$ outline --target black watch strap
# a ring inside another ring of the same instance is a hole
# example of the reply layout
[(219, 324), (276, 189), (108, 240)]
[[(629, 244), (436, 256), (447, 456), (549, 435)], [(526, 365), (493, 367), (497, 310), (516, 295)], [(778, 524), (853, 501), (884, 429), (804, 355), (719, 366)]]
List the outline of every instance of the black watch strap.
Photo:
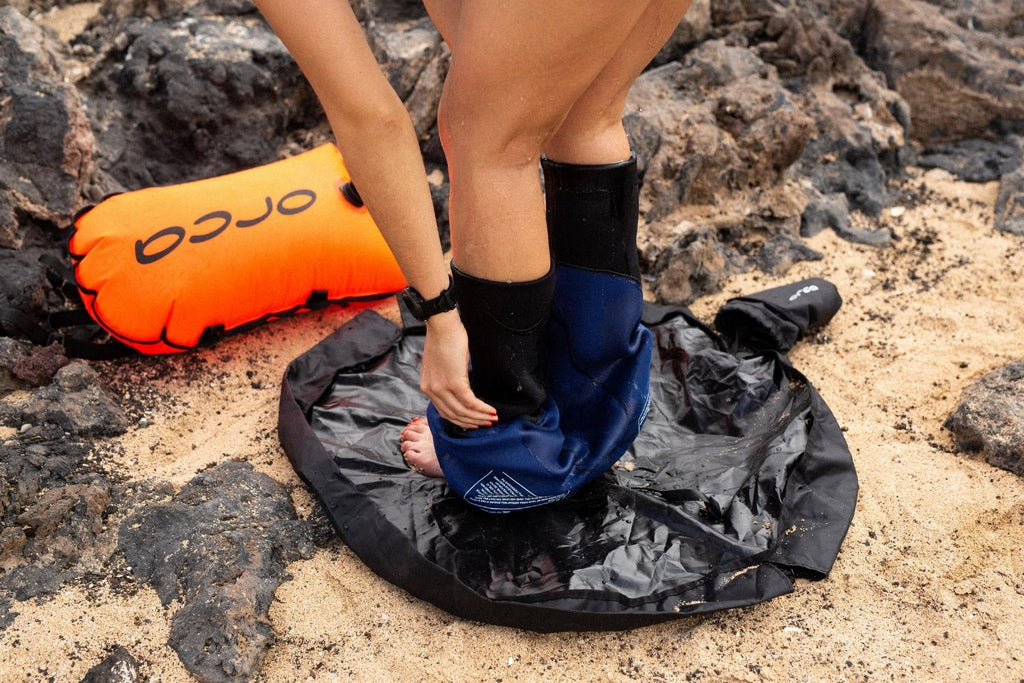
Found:
[(456, 303), (452, 285), (452, 279), (450, 275), (448, 286), (437, 296), (429, 300), (423, 299), (419, 292), (412, 287), (407, 287), (402, 293), (402, 298), (406, 306), (413, 317), (422, 322), (434, 315), (452, 310), (456, 307)]

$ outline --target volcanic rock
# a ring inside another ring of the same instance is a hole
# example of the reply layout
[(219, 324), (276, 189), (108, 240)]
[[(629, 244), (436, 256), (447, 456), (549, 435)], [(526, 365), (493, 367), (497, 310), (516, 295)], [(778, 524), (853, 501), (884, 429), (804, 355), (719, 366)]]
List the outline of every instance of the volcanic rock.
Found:
[(34, 425), (0, 443), (0, 568), (0, 628), (14, 617), (10, 610), (12, 599), (25, 600), (54, 592), (66, 581), (78, 578), (85, 573), (102, 571), (114, 548), (113, 531), (103, 527), (113, 491), (105, 476), (86, 466), (91, 443), (67, 434), (58, 425)]
[[(20, 250), (0, 249), (0, 304), (40, 320), (46, 312), (50, 288), (47, 278), (47, 270), (42, 258), (45, 254), (52, 254), (53, 250), (38, 248), (25, 248)], [(10, 335), (14, 330), (5, 330)]]
[(999, 231), (1017, 235), (1024, 236), (1024, 159), (1024, 137), (1015, 137), (1013, 141), (1019, 163), (1018, 167), (1012, 171), (1002, 176), (994, 212), (994, 228)]
[(76, 362), (65, 366), (56, 372), (54, 383), (39, 390), (29, 399), (11, 406), (0, 406), (0, 421), (10, 426), (19, 426), (23, 424), (37, 425), (52, 423), (71, 435), (95, 436), (110, 436), (124, 433), (128, 424), (125, 414), (114, 398), (100, 385), (98, 374), (82, 362)]
[(370, 21), (367, 27), (367, 35), (374, 54), (399, 97), (404, 100), (408, 98), (424, 69), (437, 54), (441, 41), (441, 37), (428, 18), (424, 18), (417, 21), (395, 24), (382, 24)]
[(25, 358), (32, 348), (29, 343), (6, 337), (0, 337), (0, 396), (24, 386), (24, 382), (13, 372), (14, 368)]
[(835, 193), (824, 195), (812, 190), (809, 194), (809, 200), (801, 218), (800, 235), (807, 237), (814, 236), (826, 228), (831, 228), (842, 238), (852, 242), (876, 246), (884, 246), (890, 243), (891, 235), (888, 229), (866, 230), (853, 228), (850, 219), (850, 209), (846, 195), (842, 193)]
[(11, 371), (13, 375), (35, 386), (43, 386), (51, 383), (59, 369), (67, 365), (69, 360), (64, 353), (64, 347), (58, 342), (54, 342), (46, 347), (38, 346), (31, 349), (14, 365)]
[(1011, 471), (1024, 477), (1024, 358), (1005, 366), (980, 378), (965, 389), (961, 402), (943, 425), (953, 433), (957, 448), (962, 451), (981, 454), (989, 464)]
[(912, 136), (919, 141), (947, 141), (996, 134), (1010, 130), (1024, 130), (1024, 80), (1020, 66), (1024, 48), (1024, 39), (971, 30), (944, 16), (939, 7), (919, 0), (871, 0), (860, 34), (864, 56), (871, 66), (885, 74), (889, 84), (907, 100), (913, 113)]
[(62, 227), (68, 224), (74, 213), (82, 204), (82, 194), (93, 173), (94, 139), (81, 97), (75, 87), (65, 82), (59, 45), (12, 6), (0, 7), (0, 114), (0, 199), (0, 248), (18, 248), (24, 241), (18, 223), (31, 219)]
[(446, 44), (442, 43), (436, 47), (428, 64), (422, 68), (414, 87), (405, 102), (417, 134), (421, 139), (425, 139), (436, 124), (437, 118), (437, 110), (445, 77), (450, 66), (451, 54)]
[(298, 520), (287, 489), (245, 463), (225, 462), (196, 476), (169, 500), (147, 504), (127, 517), (121, 525), (119, 548), (136, 576), (151, 583), (164, 605), (179, 598), (185, 602), (173, 617), (169, 642), (187, 668), (201, 681), (227, 681), (252, 676), (274, 637), (267, 615), (277, 586), (284, 580), (287, 563), (312, 556), (313, 546), (306, 524)]
[(970, 182), (988, 182), (996, 180), (1018, 168), (1022, 161), (1020, 147), (1013, 135), (998, 141), (973, 138), (947, 143), (928, 145), (923, 148), (915, 161), (916, 165), (926, 168), (941, 168), (963, 180)]
[(213, 176), (275, 160), (291, 130), (315, 128), (323, 117), (315, 96), (288, 52), (258, 14), (237, 16), (191, 15), (203, 8), (197, 5), (178, 18), (152, 21), (128, 17), (113, 44), (97, 27), (85, 38), (103, 58), (80, 85), (89, 96), (99, 148), (98, 165), (109, 175), (114, 188), (131, 189)]
[(706, 39), (710, 34), (712, 29), (711, 16), (711, 0), (693, 0), (686, 14), (682, 19), (665, 45), (659, 52), (653, 62), (658, 65), (681, 59), (689, 49)]
[(103, 516), (110, 499), (109, 486), (104, 482), (94, 484), (74, 484), (58, 487), (45, 492), (15, 519), (29, 539), (20, 551), (26, 558), (47, 560), (51, 557), (65, 567), (81, 559), (82, 549), (95, 545), (98, 536), (104, 531)]
[(132, 655), (123, 647), (118, 647), (114, 652), (97, 665), (90, 669), (80, 683), (137, 683), (139, 676), (138, 663)]

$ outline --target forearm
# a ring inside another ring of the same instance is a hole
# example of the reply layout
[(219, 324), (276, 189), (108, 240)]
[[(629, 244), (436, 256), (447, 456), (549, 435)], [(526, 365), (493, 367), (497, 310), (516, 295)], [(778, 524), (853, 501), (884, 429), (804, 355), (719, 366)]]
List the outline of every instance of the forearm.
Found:
[(416, 136), (410, 119), (395, 96), (402, 116), (354, 125), (329, 116), (348, 168), (359, 192), (392, 250), (409, 283), (427, 299), (438, 295), (448, 284), (448, 272), (443, 259), (432, 201)]
[(410, 284), (426, 298), (433, 298), (447, 286), (448, 277), (440, 246), (433, 207), (415, 132), (406, 110), (381, 71), (347, 2), (334, 0), (256, 0), (260, 10), (292, 54), (319, 97), (356, 186)]

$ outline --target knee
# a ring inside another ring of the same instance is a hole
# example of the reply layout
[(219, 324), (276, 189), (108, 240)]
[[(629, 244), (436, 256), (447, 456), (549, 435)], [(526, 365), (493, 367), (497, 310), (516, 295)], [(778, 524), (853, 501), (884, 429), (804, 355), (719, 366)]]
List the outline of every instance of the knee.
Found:
[(531, 107), (532, 102), (506, 97), (491, 97), (470, 91), (463, 97), (461, 88), (445, 89), (438, 111), (439, 134), (449, 165), (457, 167), (485, 166), (500, 167), (535, 167), (546, 143), (557, 129), (562, 116), (545, 112), (542, 107)]

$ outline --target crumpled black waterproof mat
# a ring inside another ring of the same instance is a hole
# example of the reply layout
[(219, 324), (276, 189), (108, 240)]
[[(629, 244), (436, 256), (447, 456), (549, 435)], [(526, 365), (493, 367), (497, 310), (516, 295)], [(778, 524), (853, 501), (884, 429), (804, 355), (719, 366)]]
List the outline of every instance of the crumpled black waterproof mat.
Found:
[(365, 311), (289, 365), (283, 384), (279, 426), (282, 443), (297, 472), (313, 489), (344, 541), (373, 571), (416, 596), (465, 618), (541, 631), (616, 629), (635, 627), (684, 615), (754, 604), (792, 591), (795, 576), (822, 578), (829, 572), (852, 518), (858, 487), (852, 459), (839, 427), (823, 399), (779, 353), (735, 353), (684, 308), (647, 307), (644, 318), (655, 334), (650, 418), (632, 449), (615, 468), (572, 498), (545, 507), (503, 515), (485, 514), (462, 501), (441, 481), (407, 469), (399, 448), (399, 433), (412, 418), (423, 415), (427, 401), (418, 389), (423, 328), (400, 328), (373, 311)]

